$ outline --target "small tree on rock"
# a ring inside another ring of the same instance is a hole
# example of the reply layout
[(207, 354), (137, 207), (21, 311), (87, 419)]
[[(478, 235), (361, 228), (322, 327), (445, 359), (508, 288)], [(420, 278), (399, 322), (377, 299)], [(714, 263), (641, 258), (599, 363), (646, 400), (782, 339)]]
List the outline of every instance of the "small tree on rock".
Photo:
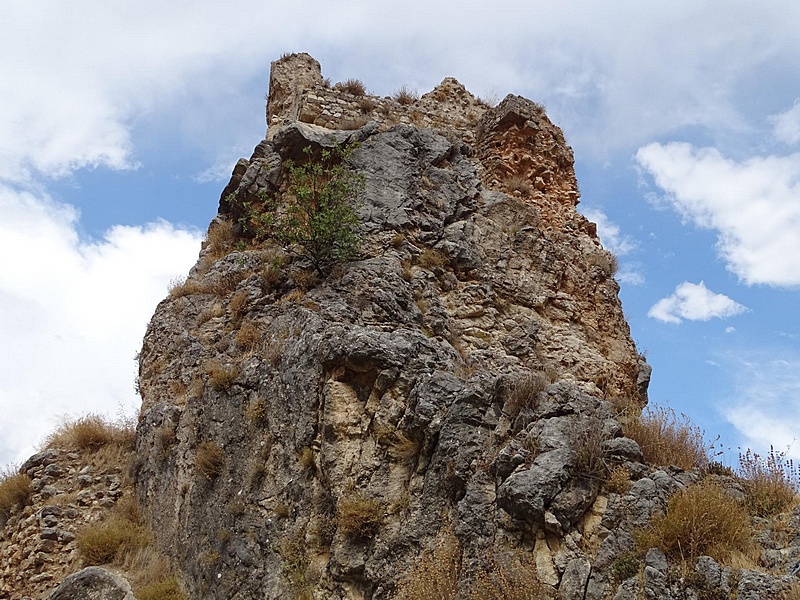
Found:
[(311, 147), (303, 149), (309, 159), (299, 164), (287, 160), (288, 185), (282, 215), (277, 226), (277, 236), (283, 243), (297, 245), (303, 249), (302, 254), (310, 259), (318, 273), (325, 276), (334, 264), (349, 260), (356, 256), (360, 248), (359, 220), (355, 210), (355, 204), (364, 187), (364, 177), (347, 168), (344, 160), (353, 152), (354, 146), (329, 148), (322, 150), (318, 159), (313, 158)]

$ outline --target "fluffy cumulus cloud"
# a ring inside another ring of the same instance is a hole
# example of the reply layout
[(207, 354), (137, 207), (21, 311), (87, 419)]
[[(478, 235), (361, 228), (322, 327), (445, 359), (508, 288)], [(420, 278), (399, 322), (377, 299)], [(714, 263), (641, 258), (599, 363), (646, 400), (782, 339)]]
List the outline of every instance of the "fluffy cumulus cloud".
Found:
[(687, 143), (653, 143), (639, 149), (635, 159), (654, 178), (655, 182), (666, 194), (666, 199), (684, 218), (700, 227), (716, 230), (718, 234), (718, 251), (730, 271), (749, 284), (764, 284), (780, 287), (800, 286), (800, 234), (800, 153), (784, 156), (755, 157), (742, 161), (732, 160), (714, 148), (697, 148)]
[(785, 452), (796, 460), (800, 459), (800, 447), (796, 425), (800, 419), (800, 358), (795, 350), (768, 349), (770, 350), (731, 357), (732, 372), (736, 374), (736, 399), (721, 406), (725, 418), (744, 436), (745, 445), (763, 453), (772, 446), (777, 452)]
[(187, 270), (197, 257), (201, 236), (196, 232), (178, 229), (163, 221), (139, 227), (115, 226), (108, 230), (102, 240), (82, 240), (77, 233), (79, 215), (73, 207), (53, 202), (47, 196), (0, 187), (0, 257), (0, 329), (3, 339), (0, 355), (0, 463), (24, 460), (53, 425), (53, 415), (98, 412), (113, 415), (121, 408), (129, 412), (137, 406), (134, 392), (135, 356), (156, 302), (165, 297), (169, 281)]
[(715, 293), (708, 289), (702, 280), (698, 285), (685, 281), (677, 286), (673, 294), (660, 300), (649, 309), (648, 316), (664, 322), (679, 324), (683, 319), (697, 321), (706, 321), (712, 318), (724, 318), (737, 315), (747, 310), (747, 308), (723, 294)]

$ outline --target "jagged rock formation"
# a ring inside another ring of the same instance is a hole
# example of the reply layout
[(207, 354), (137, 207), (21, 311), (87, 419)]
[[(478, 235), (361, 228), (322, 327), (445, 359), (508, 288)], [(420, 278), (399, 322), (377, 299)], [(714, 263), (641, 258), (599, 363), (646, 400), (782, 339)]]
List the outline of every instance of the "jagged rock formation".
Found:
[[(141, 353), (142, 420), (139, 429), (137, 486), (155, 531), (186, 571), (194, 597), (280, 597), (303, 584), (330, 598), (389, 597), (398, 578), (448, 525), (464, 547), (464, 560), (477, 563), (486, 553), (511, 548), (534, 550), (544, 583), (557, 589), (565, 568), (590, 560), (576, 548), (564, 549), (563, 536), (581, 536), (600, 487), (575, 445), (590, 437), (618, 438), (622, 432), (605, 398), (638, 402), (639, 359), (623, 317), (609, 255), (601, 248), (592, 226), (575, 211), (577, 196), (570, 149), (538, 105), (510, 96), (495, 109), (483, 107), (452, 79), (418, 102), (433, 102), (422, 120), (437, 130), (407, 124), (371, 121), (356, 130), (327, 130), (364, 100), (323, 90), (315, 61), (301, 54), (274, 63), (268, 112), (273, 126), (250, 160), (240, 161), (222, 198), (218, 227), (236, 223), (261, 194), (281, 194), (285, 159), (301, 157), (303, 148), (360, 141), (348, 162), (367, 182), (359, 211), (365, 237), (363, 258), (344, 265), (327, 279), (311, 282), (303, 260), (287, 261), (276, 273), (276, 249), (243, 246), (215, 260), (209, 244), (187, 283), (196, 292), (177, 293), (158, 306)], [(505, 186), (511, 174), (532, 180), (532, 188), (514, 192)], [(295, 562), (318, 572), (313, 583), (291, 571)], [(212, 449), (219, 464), (210, 474), (197, 466)], [(215, 382), (221, 371), (231, 375), (224, 385)], [(164, 451), (163, 432), (173, 443)]]
[[(327, 86), (313, 57), (295, 53), (272, 64), (267, 138), (237, 163), (196, 266), (156, 309), (139, 356), (142, 408), (137, 434), (134, 474), (140, 506), (158, 544), (181, 571), (189, 598), (417, 599), (438, 597), (425, 585), (445, 585), (445, 598), (501, 598), (514, 589), (514, 597), (575, 599), (785, 597), (793, 580), (787, 574), (800, 558), (800, 508), (779, 522), (760, 522), (761, 562), (774, 574), (724, 567), (705, 556), (679, 574), (661, 550), (634, 557), (634, 532), (663, 512), (670, 496), (707, 476), (702, 472), (648, 466), (637, 443), (624, 436), (620, 410), (645, 405), (650, 369), (633, 346), (618, 298), (614, 258), (600, 246), (594, 225), (576, 212), (578, 195), (571, 150), (539, 104), (511, 95), (494, 108), (478, 101), (452, 77), (413, 102), (360, 94), (356, 86)], [(360, 257), (319, 276), (305, 257), (246, 227), (268, 202), (282, 202), (287, 192), (288, 162), (358, 141), (346, 164), (365, 179), (357, 210), (364, 239)], [(28, 507), (8, 523), (35, 534), (44, 509)], [(617, 487), (609, 483), (608, 468), (621, 465), (631, 480)], [(731, 494), (741, 493), (734, 478), (714, 475)]]

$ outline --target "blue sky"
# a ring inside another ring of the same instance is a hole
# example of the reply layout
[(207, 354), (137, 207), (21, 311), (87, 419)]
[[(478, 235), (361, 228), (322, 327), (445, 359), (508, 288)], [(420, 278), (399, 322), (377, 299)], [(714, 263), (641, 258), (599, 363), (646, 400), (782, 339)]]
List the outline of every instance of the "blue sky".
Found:
[(4, 1), (0, 9), (0, 332), (5, 340), (0, 355), (0, 464), (24, 460), (63, 414), (136, 412), (134, 357), (149, 318), (171, 280), (189, 270), (235, 160), (248, 155), (265, 134), (264, 105), (270, 62), (285, 52), (309, 51), (333, 81), (359, 77), (374, 94), (388, 95), (404, 84), (423, 93), (453, 75), (480, 97), (520, 94), (543, 103), (574, 149), (584, 213), (597, 222), (604, 245), (619, 255), (621, 295), (633, 337), (654, 368), (650, 399), (688, 414), (712, 438), (720, 434), (730, 463), (740, 445), (764, 452), (770, 444), (799, 458), (800, 388), (800, 169), (800, 9), (795, 2), (612, 2), (438, 2), (299, 1), (277, 5), (247, 0), (231, 3), (138, 1)]

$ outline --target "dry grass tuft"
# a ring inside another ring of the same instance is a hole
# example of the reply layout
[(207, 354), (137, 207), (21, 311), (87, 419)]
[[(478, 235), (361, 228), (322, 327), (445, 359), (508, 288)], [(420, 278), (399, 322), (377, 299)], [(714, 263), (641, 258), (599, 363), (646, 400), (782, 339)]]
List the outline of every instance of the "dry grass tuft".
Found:
[(255, 351), (258, 347), (261, 340), (261, 333), (257, 325), (252, 321), (246, 321), (241, 326), (237, 332), (234, 340), (236, 345), (246, 351), (251, 352)]
[(506, 177), (504, 181), (505, 186), (508, 191), (513, 193), (518, 192), (524, 197), (528, 197), (533, 193), (534, 187), (528, 178), (520, 175), (511, 175)]
[(126, 518), (114, 515), (108, 520), (98, 524), (88, 526), (79, 532), (76, 539), (77, 549), (85, 565), (99, 565), (122, 560), (124, 553), (148, 545), (148, 538), (146, 532), (139, 524)]
[(602, 272), (608, 277), (612, 277), (616, 275), (619, 266), (617, 257), (611, 252), (603, 250), (598, 250), (598, 251), (587, 256), (586, 262), (590, 267), (594, 266), (599, 267)]
[(242, 318), (247, 309), (249, 302), (249, 294), (244, 290), (240, 290), (232, 297), (228, 305), (230, 313), (233, 319), (238, 321)]
[(401, 105), (409, 105), (419, 100), (419, 95), (417, 91), (409, 88), (404, 84), (397, 90), (393, 93), (392, 98)]
[(617, 465), (611, 469), (606, 484), (607, 491), (619, 494), (625, 494), (630, 490), (631, 484), (630, 473), (621, 465)]
[(44, 446), (50, 448), (64, 448), (73, 449), (84, 452), (94, 453), (107, 446), (115, 446), (129, 450), (133, 448), (135, 437), (135, 425), (124, 418), (114, 423), (97, 414), (89, 414), (73, 420), (66, 419), (59, 425), (55, 431), (46, 438)]
[(298, 454), (298, 461), (301, 466), (304, 470), (310, 470), (315, 468), (315, 455), (313, 449), (305, 445)]
[(734, 499), (720, 486), (707, 479), (674, 494), (668, 502), (666, 514), (654, 518), (649, 526), (637, 534), (637, 545), (643, 552), (652, 547), (656, 547), (672, 558), (692, 564), (698, 556), (707, 555), (724, 564), (735, 552), (746, 553), (752, 543), (749, 517), (738, 502)]
[(207, 285), (195, 279), (189, 279), (184, 277), (180, 277), (170, 281), (168, 288), (168, 296), (171, 298), (177, 298), (194, 295), (211, 293)]
[(359, 79), (350, 78), (343, 82), (337, 83), (333, 88), (355, 96), (364, 96), (367, 92), (365, 84)]
[(381, 503), (378, 499), (370, 498), (363, 493), (356, 491), (346, 497), (342, 497), (338, 500), (336, 519), (337, 528), (346, 535), (353, 538), (362, 538), (370, 536), (377, 530), (381, 523), (383, 514), (383, 508)]
[(490, 555), (486, 558), (486, 566), (477, 572), (468, 593), (468, 600), (526, 600), (551, 598), (552, 594), (538, 579), (536, 575), (536, 567), (532, 560), (519, 554), (508, 556), (500, 560)]
[(136, 594), (135, 596), (137, 600), (186, 600), (187, 597), (182, 590), (180, 585), (174, 577), (170, 577), (160, 581), (135, 589)]
[(508, 391), (507, 398), (503, 406), (503, 412), (512, 420), (516, 418), (523, 408), (535, 408), (539, 393), (542, 392), (548, 383), (544, 373), (536, 371), (527, 373), (516, 378), (511, 384)]
[(292, 274), (292, 278), (296, 286), (303, 291), (307, 291), (313, 287), (317, 282), (317, 276), (314, 270), (299, 270)]
[(437, 537), (433, 550), (422, 553), (408, 574), (399, 582), (396, 600), (455, 600), (458, 586), (461, 558), (461, 548), (458, 540), (450, 529), (444, 529)]
[(750, 514), (762, 517), (768, 517), (773, 516), (790, 508), (796, 498), (800, 481), (800, 468), (790, 459), (786, 459), (786, 453), (776, 452), (772, 446), (766, 458), (748, 449), (744, 454), (740, 453), (738, 474), (742, 478), (745, 491), (745, 504)]
[(27, 474), (17, 473), (11, 468), (0, 473), (0, 526), (4, 525), (13, 512), (15, 508), (21, 508), (29, 504), (33, 491), (30, 478)]
[(240, 282), (246, 278), (249, 274), (243, 271), (237, 271), (235, 272), (229, 272), (219, 276), (215, 281), (208, 286), (208, 290), (219, 298), (224, 298), (236, 290)]
[(209, 481), (213, 481), (221, 474), (224, 467), (225, 457), (223, 450), (216, 442), (211, 442), (207, 441), (199, 445), (195, 454), (195, 465), (198, 471), (203, 477)]
[(608, 468), (604, 459), (605, 454), (603, 444), (606, 439), (602, 420), (598, 416), (593, 416), (586, 422), (577, 424), (570, 430), (570, 445), (575, 453), (575, 473), (594, 478), (605, 478), (608, 474)]
[(450, 262), (441, 252), (432, 248), (425, 248), (421, 254), (416, 257), (416, 262), (420, 267), (431, 270), (438, 268), (442, 268)]
[(410, 466), (415, 463), (420, 452), (422, 444), (420, 440), (413, 436), (408, 436), (400, 431), (396, 431), (392, 437), (388, 451), (393, 458), (400, 463)]
[(639, 443), (647, 463), (659, 466), (673, 465), (688, 470), (697, 467), (705, 467), (708, 463), (708, 453), (702, 431), (690, 422), (689, 418), (684, 414), (678, 415), (672, 409), (665, 407), (647, 407), (638, 420), (633, 419), (625, 425), (625, 434)]
[(233, 227), (233, 223), (228, 221), (215, 220), (210, 227), (206, 235), (205, 243), (212, 261), (223, 257), (232, 251), (234, 238)]
[(245, 415), (246, 420), (254, 424), (260, 424), (265, 422), (268, 412), (268, 403), (264, 398), (258, 397), (247, 404), (244, 415)]
[(209, 383), (214, 390), (219, 391), (225, 391), (229, 390), (240, 373), (238, 367), (231, 365), (221, 365), (215, 362), (211, 362), (207, 367), (208, 379)]

